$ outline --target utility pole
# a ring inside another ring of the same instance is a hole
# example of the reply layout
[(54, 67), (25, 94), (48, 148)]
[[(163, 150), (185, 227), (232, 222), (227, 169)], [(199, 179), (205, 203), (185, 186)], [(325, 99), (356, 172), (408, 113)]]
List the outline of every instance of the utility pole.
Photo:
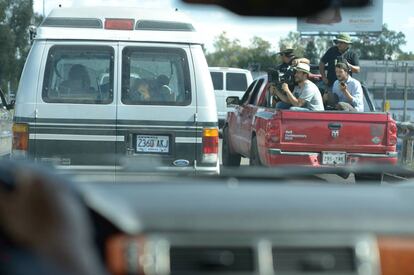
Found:
[(43, 0), (43, 18), (45, 18), (45, 0)]
[(404, 105), (403, 120), (404, 122), (407, 121), (407, 110), (408, 90), (408, 63), (405, 63), (405, 73), (404, 90)]
[(387, 84), (388, 72), (388, 59), (386, 56), (385, 67), (386, 65), (385, 76), (385, 84), (383, 92), (383, 98), (382, 111), (385, 111), (385, 107), (387, 98), (387, 88), (388, 82)]

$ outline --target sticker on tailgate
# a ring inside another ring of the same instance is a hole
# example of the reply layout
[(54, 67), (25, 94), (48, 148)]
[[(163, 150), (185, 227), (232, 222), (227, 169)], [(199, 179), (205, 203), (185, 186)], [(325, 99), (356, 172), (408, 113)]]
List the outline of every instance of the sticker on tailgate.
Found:
[(297, 134), (295, 133), (291, 130), (286, 130), (285, 133), (285, 140), (292, 140), (296, 138), (306, 139), (307, 137), (307, 135), (303, 134)]

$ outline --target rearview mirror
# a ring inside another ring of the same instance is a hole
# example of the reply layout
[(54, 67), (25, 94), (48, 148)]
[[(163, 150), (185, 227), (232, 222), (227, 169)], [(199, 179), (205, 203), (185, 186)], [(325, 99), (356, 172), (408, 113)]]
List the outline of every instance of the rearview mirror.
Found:
[(235, 96), (230, 96), (232, 97), (227, 97), (226, 101), (227, 107), (235, 106), (236, 105), (240, 105), (240, 101), (239, 97)]
[(7, 110), (10, 110), (14, 109), (15, 105), (15, 100), (13, 100), (10, 102), (11, 103), (7, 105)]
[(14, 108), (14, 103), (13, 101), (9, 104), (8, 104), (2, 89), (0, 87), (0, 97), (2, 108), (4, 108), (8, 110), (12, 109), (10, 107), (11, 104), (12, 105)]

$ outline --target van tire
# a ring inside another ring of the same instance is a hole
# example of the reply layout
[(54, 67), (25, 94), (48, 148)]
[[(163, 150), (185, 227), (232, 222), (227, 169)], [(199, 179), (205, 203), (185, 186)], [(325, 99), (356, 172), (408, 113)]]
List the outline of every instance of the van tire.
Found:
[(223, 134), (222, 153), (222, 161), (224, 166), (232, 167), (236, 167), (240, 166), (241, 160), (241, 155), (239, 154), (235, 154), (231, 153), (230, 149), (229, 140), (228, 127), (226, 124), (223, 129)]
[(358, 184), (381, 184), (383, 179), (383, 175), (382, 173), (368, 174), (361, 174), (357, 173), (354, 175), (355, 179), (355, 183)]
[(257, 139), (255, 135), (252, 139), (251, 146), (250, 154), (250, 158), (249, 162), (250, 166), (262, 166), (262, 165), (259, 154), (258, 149), (257, 143)]

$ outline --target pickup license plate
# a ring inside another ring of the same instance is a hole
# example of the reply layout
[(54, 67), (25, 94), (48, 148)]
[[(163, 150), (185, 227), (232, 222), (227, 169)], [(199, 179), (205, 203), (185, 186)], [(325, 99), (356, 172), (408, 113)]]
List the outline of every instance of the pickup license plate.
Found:
[(346, 161), (346, 153), (340, 152), (322, 152), (322, 164), (325, 165), (345, 165)]
[(137, 135), (136, 138), (136, 152), (141, 153), (169, 153), (170, 149), (170, 140), (169, 136), (149, 135)]

